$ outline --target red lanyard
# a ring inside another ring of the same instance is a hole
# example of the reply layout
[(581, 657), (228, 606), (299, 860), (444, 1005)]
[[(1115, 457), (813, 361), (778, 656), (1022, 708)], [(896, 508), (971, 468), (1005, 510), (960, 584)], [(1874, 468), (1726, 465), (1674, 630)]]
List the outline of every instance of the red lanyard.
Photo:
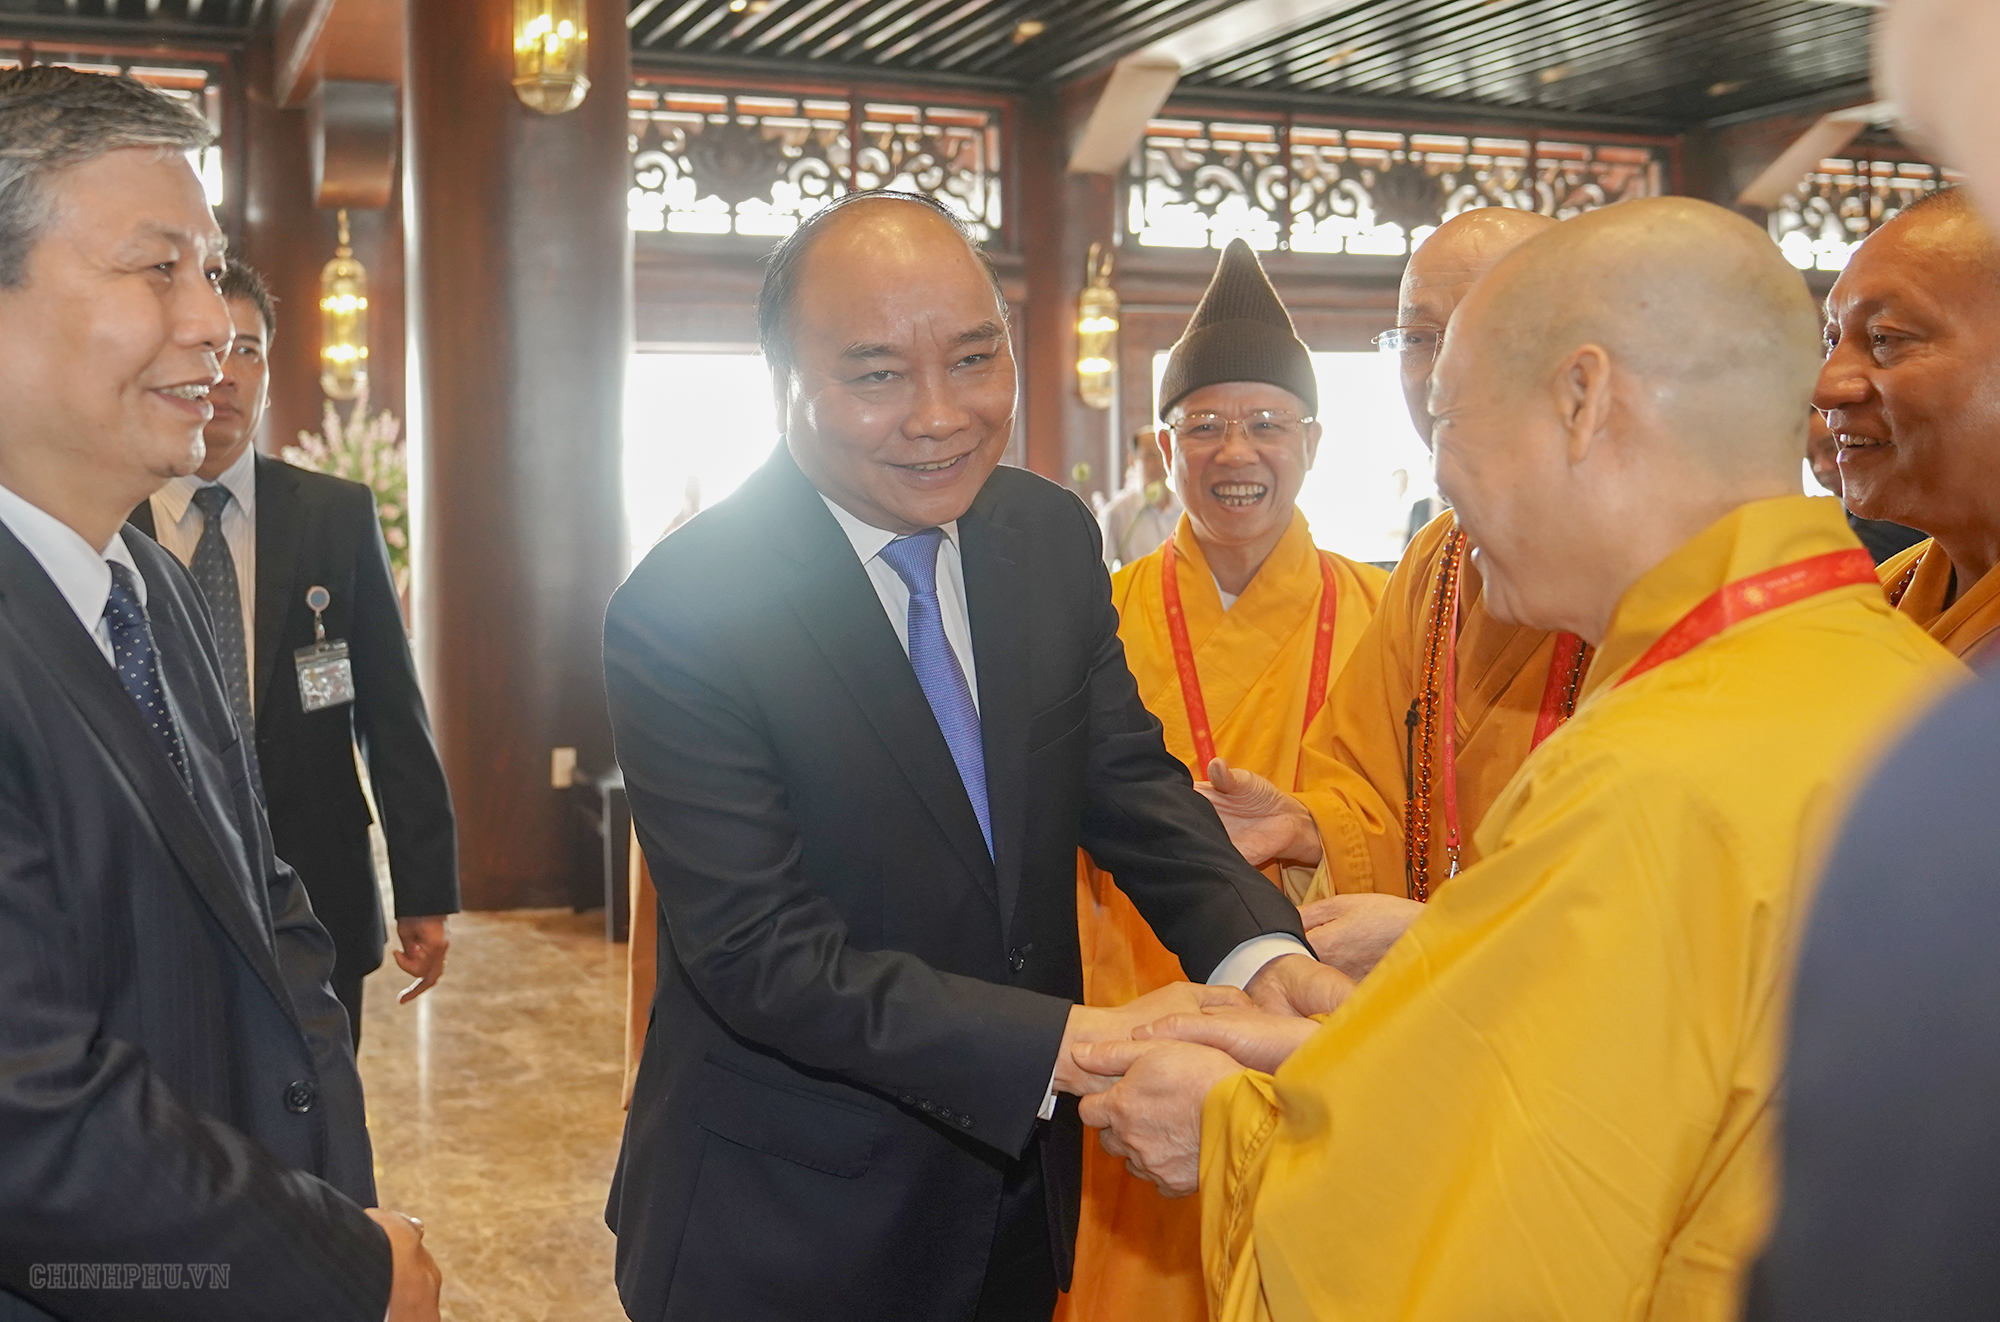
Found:
[[(1455, 552), (1461, 559), (1461, 573), (1454, 577), (1447, 614), (1444, 620), (1443, 669), (1439, 697), (1440, 769), (1448, 876), (1457, 874), (1461, 845), (1456, 758), (1456, 659), (1464, 545), (1461, 539)], [(1572, 714), (1581, 677), (1590, 660), (1590, 650), (1576, 634), (1558, 633), (1531, 744), (1531, 752)]]
[[(1172, 537), (1162, 547), (1162, 588), (1170, 637), (1196, 756), (1196, 778), (1205, 778), (1216, 753), (1189, 636), (1177, 578), (1177, 552)], [(1308, 729), (1325, 703), (1337, 612), (1337, 588), (1332, 557), (1323, 551), (1318, 551), (1323, 587), (1315, 639), (1303, 729)]]
[(1738, 622), (1842, 587), (1879, 584), (1878, 573), (1866, 550), (1855, 549), (1831, 552), (1776, 567), (1723, 586), (1692, 609), (1662, 635), (1618, 681), (1620, 686), (1683, 654)]

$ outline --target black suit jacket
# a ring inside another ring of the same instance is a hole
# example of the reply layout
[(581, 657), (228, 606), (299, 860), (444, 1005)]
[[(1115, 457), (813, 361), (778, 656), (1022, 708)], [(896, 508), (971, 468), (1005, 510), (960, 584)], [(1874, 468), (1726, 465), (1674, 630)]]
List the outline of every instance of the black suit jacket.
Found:
[(1036, 1124), (1071, 1004), (1082, 997), (1074, 875), (1079, 844), (1110, 869), (1190, 975), (1201, 979), (1242, 940), (1298, 928), (1296, 910), (1238, 855), (1140, 701), (1119, 641), (1094, 519), (1073, 495), (1021, 470), (1000, 468), (959, 523), (995, 845), (990, 857), (943, 737), (872, 585), (837, 522), (783, 447), (738, 493), (665, 539), (613, 598), (605, 635), (609, 702), (635, 822), (660, 896), (659, 986), (606, 1219), (617, 1234), (620, 1295), (634, 1318), (956, 1319), (970, 1316), (985, 1273), (1005, 1170), (1040, 1138), (1059, 1278), (1067, 1282), (1080, 1182), (1080, 1124), (1069, 1100), (1047, 1127)]
[[(0, 1318), (263, 1319), (278, 1316), (379, 1322), (387, 1304), (391, 1265), (386, 1237), (359, 1209), (374, 1203), (371, 1156), (345, 1015), (326, 984), (334, 954), (295, 874), (275, 858), (256, 789), (252, 760), (228, 712), (204, 604), (184, 569), (149, 539), (125, 534), (143, 576), (169, 705), (187, 748), (192, 794), (94, 642), (34, 557), (0, 525)], [(228, 1289), (50, 1291), (36, 1285), (36, 1265), (88, 1263), (227, 1263)]]
[[(449, 792), (428, 722), (371, 491), (361, 484), (300, 469), (260, 455), (256, 457), (256, 596), (253, 670), (258, 754), (277, 853), (299, 870), (317, 915), (335, 940), (342, 978), (364, 975), (382, 963), (384, 924), (367, 828), (373, 820), (355, 768), (353, 747), (360, 746), (381, 815), (398, 915), (406, 917), (452, 913), (459, 909), (455, 824)], [(348, 641), (357, 695), (354, 702), (306, 714), (301, 704), (293, 656), (315, 641), (314, 617), (304, 598), (315, 584), (329, 589), (326, 637)], [(150, 501), (135, 509), (131, 522), (151, 537), (155, 532)]]

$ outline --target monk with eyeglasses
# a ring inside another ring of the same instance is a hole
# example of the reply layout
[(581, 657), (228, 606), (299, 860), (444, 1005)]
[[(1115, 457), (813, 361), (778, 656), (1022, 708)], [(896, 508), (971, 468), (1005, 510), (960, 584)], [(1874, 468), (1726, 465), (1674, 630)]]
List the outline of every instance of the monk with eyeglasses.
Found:
[[(1174, 535), (1155, 552), (1122, 567), (1112, 580), (1123, 645), (1142, 698), (1164, 727), (1166, 744), (1200, 782), (1215, 768), (1248, 768), (1264, 783), (1299, 788), (1310, 768), (1331, 763), (1327, 694), (1374, 612), (1387, 576), (1381, 569), (1318, 549), (1296, 500), (1322, 438), (1311, 358), (1252, 250), (1239, 239), (1226, 249), (1196, 314), (1171, 355), (1161, 388), (1163, 426), (1157, 438), (1185, 512)], [(1094, 1322), (1199, 1322), (1208, 1315), (1200, 1267), (1200, 1208), (1191, 1200), (1172, 1202), (1094, 1145), (1086, 1145), (1083, 1196), (1074, 1281), (1056, 1316)], [(1105, 871), (1079, 856), (1079, 927), (1087, 1004), (1116, 1007), (1185, 975)], [(1303, 868), (1266, 870), (1298, 902), (1313, 876), (1309, 859)]]
[[(1331, 757), (1310, 767), (1292, 794), (1232, 763), (1207, 791), (1237, 845), (1254, 864), (1273, 858), (1319, 865), (1302, 905), (1309, 936), (1321, 958), (1354, 978), (1365, 975), (1452, 876), (1478, 860), (1475, 829), (1531, 750), (1572, 712), (1591, 657), (1578, 637), (1500, 622), (1488, 613), (1482, 576), (1451, 511), (1446, 510), (1416, 535), (1390, 579), (1380, 607), (1328, 699)], [(1552, 218), (1520, 210), (1489, 208), (1461, 213), (1424, 240), (1410, 259), (1400, 288), (1398, 326), (1377, 340), (1399, 354), (1409, 415), (1427, 446), (1431, 444), (1430, 383), (1444, 329), (1476, 280), (1516, 248), (1558, 224)]]

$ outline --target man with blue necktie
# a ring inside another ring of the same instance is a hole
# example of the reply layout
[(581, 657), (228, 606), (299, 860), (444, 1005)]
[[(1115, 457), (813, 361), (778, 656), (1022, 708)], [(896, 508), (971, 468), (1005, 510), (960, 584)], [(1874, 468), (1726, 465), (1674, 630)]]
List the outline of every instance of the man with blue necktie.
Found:
[[(610, 1204), (622, 1301), (633, 1318), (1046, 1320), (1069, 1275), (1080, 1181), (1081, 1129), (1069, 1094), (1091, 1086), (1070, 1049), (1205, 1002), (1277, 995), (1312, 963), (1291, 905), (1237, 854), (1140, 701), (1119, 643), (1095, 519), (1074, 494), (997, 461), (1012, 432), (1017, 383), (999, 280), (955, 220), (926, 198), (858, 194), (816, 213), (772, 256), (758, 312), (785, 439), (743, 489), (662, 541), (615, 597), (606, 626), (607, 681), (620, 761), (660, 903), (659, 987)], [(1118, 1010), (1082, 1007), (1073, 852), (1081, 845), (1110, 871), (1193, 979)]]

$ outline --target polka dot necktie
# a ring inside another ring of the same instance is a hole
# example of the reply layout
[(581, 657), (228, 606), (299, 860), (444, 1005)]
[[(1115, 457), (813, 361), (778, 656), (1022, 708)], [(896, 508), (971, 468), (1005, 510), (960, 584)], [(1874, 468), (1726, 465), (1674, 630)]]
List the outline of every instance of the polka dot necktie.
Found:
[(138, 595), (133, 571), (124, 565), (111, 562), (112, 583), (103, 614), (111, 639), (117, 676), (162, 745), (184, 783), (189, 780), (186, 753), (168, 707), (152, 631)]
[(936, 566), (943, 530), (933, 527), (889, 543), (880, 554), (909, 588), (908, 647), (913, 669), (943, 734), (991, 855), (993, 848), (980, 718), (962, 667), (945, 634), (936, 585)]
[(222, 528), (221, 514), (233, 496), (228, 488), (216, 483), (197, 488), (192, 498), (206, 522), (188, 567), (209, 606), (226, 690), (240, 730), (247, 735), (255, 729), (250, 703), (245, 634), (236, 566)]

